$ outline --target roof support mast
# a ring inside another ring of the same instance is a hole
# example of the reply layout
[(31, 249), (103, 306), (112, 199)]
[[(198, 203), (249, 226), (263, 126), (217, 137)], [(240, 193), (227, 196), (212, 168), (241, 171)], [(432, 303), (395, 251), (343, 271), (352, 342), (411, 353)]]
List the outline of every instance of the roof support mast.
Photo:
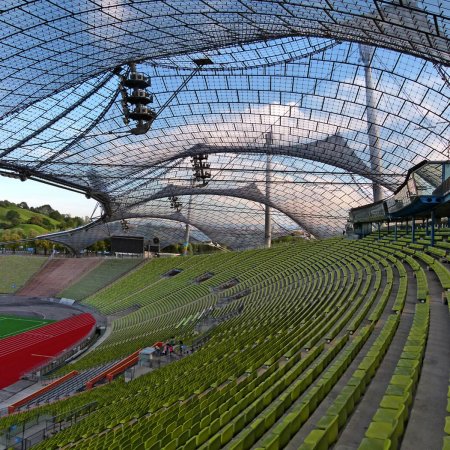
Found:
[[(377, 113), (374, 94), (374, 90), (371, 66), (371, 62), (375, 49), (372, 47), (360, 44), (359, 49), (362, 61), (364, 65), (365, 78), (366, 94), (367, 122), (370, 156), (370, 167), (372, 174), (378, 178), (381, 174), (381, 154), (379, 126), (377, 119)], [(380, 184), (375, 181), (372, 183), (373, 189), (373, 199), (375, 203), (383, 198)]]
[[(185, 232), (183, 248), (183, 256), (187, 256), (189, 251), (190, 233), (190, 222), (191, 218), (192, 200), (192, 194), (190, 194), (189, 198), (187, 216), (187, 220), (185, 226)], [(191, 183), (191, 187), (195, 186), (194, 185), (194, 178), (192, 178)]]
[(270, 153), (270, 147), (272, 144), (272, 133), (271, 131), (266, 134), (266, 147), (267, 151), (266, 158), (266, 194), (265, 217), (265, 247), (270, 248), (271, 246), (272, 232), (271, 209), (269, 205), (270, 203), (270, 196), (271, 174), (271, 163), (272, 157)]
[[(185, 227), (185, 232), (183, 248), (183, 256), (187, 256), (188, 254), (189, 249), (190, 231), (190, 226), (189, 222), (186, 222)], [(189, 213), (190, 211), (192, 197), (192, 194), (190, 197), (189, 204)]]

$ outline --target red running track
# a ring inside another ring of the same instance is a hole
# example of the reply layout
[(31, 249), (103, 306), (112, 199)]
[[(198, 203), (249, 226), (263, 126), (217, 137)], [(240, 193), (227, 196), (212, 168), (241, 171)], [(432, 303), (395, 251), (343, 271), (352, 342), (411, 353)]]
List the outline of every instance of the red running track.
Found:
[(39, 328), (0, 340), (0, 389), (10, 385), (19, 380), (22, 375), (33, 370), (35, 368), (51, 361), (54, 357), (71, 348), (89, 334), (89, 333), (95, 325), (95, 318), (90, 314), (84, 313)]

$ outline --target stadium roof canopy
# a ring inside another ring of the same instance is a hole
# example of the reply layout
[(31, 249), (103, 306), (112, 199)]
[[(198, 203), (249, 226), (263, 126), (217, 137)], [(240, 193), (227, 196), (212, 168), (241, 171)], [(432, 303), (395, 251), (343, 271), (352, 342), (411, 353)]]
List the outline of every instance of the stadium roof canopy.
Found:
[[(0, 173), (7, 176), (37, 179), (86, 193), (101, 202), (106, 222), (126, 219), (189, 222), (209, 238), (235, 247), (262, 244), (264, 233), (264, 203), (272, 206), (274, 234), (281, 234), (299, 227), (320, 238), (343, 230), (349, 208), (371, 202), (375, 183), (386, 197), (401, 184), (408, 169), (422, 160), (447, 160), (450, 149), (450, 1), (418, 0), (287, 0), (257, 1), (243, 0), (89, 1), (16, 0), (3, 2), (0, 11)], [(131, 63), (150, 77), (156, 117), (148, 132), (136, 136), (125, 123), (119, 82)], [(206, 187), (192, 182), (192, 156), (208, 154), (211, 176)], [(376, 146), (380, 163), (375, 171), (370, 151)], [(169, 199), (176, 196), (181, 206), (172, 209)]]

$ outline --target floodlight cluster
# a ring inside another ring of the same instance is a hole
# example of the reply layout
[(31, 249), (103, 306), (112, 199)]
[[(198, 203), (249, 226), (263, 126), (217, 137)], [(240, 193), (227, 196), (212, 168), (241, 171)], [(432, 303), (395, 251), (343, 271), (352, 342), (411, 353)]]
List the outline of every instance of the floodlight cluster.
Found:
[[(371, 202), (375, 184), (386, 197), (401, 184), (408, 169), (420, 161), (448, 159), (450, 136), (450, 11), (447, 2), (378, 0), (366, 1), (330, 0), (326, 2), (276, 0), (269, 2), (236, 0), (231, 2), (174, 0), (129, 2), (62, 1), (57, 4), (42, 0), (34, 2), (19, 2), (0, 11), (2, 29), (0, 75), (0, 173), (25, 179), (31, 178), (66, 186), (99, 200), (104, 212), (99, 229), (106, 230), (104, 224), (136, 219), (150, 227), (164, 219), (182, 228), (188, 221), (208, 239), (238, 248), (264, 244), (264, 203), (274, 209), (273, 235), (287, 234), (299, 228), (319, 238), (343, 232), (349, 208)], [(125, 122), (119, 70), (132, 64), (150, 79), (155, 117), (147, 133), (133, 134)], [(194, 184), (192, 161), (207, 157), (207, 177)], [(381, 159), (375, 171), (370, 149), (376, 144)], [(168, 199), (177, 197), (181, 207), (173, 209)], [(267, 177), (267, 155), (271, 155), (270, 173)], [(370, 65), (371, 87), (367, 85), (367, 72)], [(370, 62), (363, 61), (361, 44)], [(77, 247), (88, 241), (80, 236)]]

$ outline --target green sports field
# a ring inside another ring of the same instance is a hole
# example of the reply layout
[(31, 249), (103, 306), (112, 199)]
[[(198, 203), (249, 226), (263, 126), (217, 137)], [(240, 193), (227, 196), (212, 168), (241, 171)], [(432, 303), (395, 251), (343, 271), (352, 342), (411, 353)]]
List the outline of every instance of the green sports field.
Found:
[(37, 319), (12, 316), (0, 315), (0, 339), (18, 334), (27, 331), (37, 328), (52, 322), (54, 321), (49, 320)]

